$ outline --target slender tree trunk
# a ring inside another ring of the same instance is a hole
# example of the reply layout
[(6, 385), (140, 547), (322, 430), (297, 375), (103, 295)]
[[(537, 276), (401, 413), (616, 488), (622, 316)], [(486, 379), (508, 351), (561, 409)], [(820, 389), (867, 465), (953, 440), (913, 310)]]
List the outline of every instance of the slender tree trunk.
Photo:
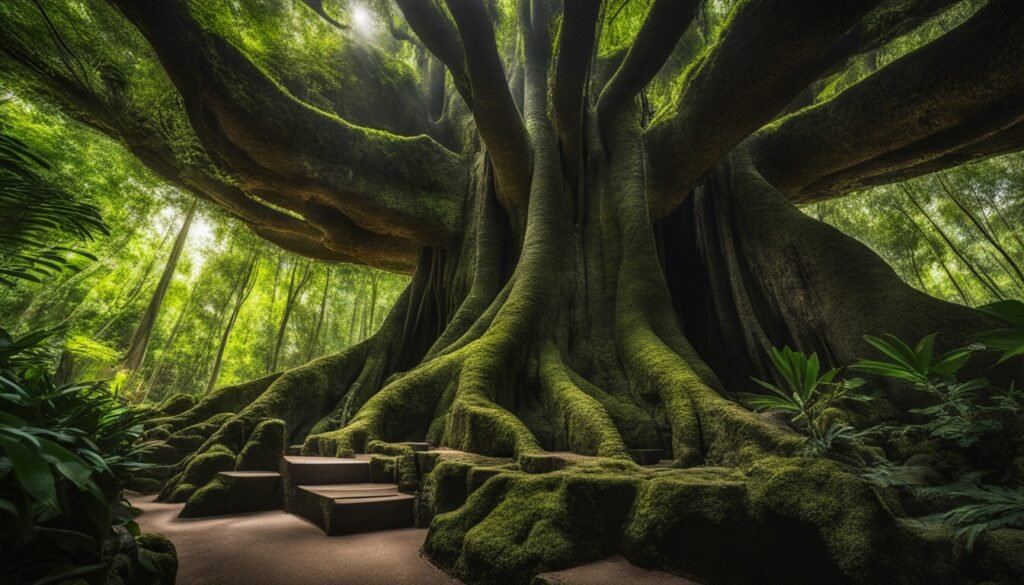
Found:
[(142, 274), (135, 286), (128, 290), (127, 295), (124, 295), (124, 290), (111, 302), (111, 306), (119, 306), (116, 310), (109, 311), (113, 313), (93, 335), (95, 337), (99, 337), (107, 329), (116, 322), (143, 290), (151, 272), (166, 243), (170, 237), (172, 230), (169, 229), (165, 234), (158, 247), (150, 258), (142, 272)]
[(271, 363), (271, 371), (277, 371), (280, 358), (280, 354), (284, 341), (288, 323), (293, 309), (301, 292), (309, 280), (311, 268), (311, 262), (307, 260), (302, 264), (301, 277), (299, 274), (299, 263), (293, 265), (290, 276), (288, 292), (283, 313), (278, 330), (274, 346)]
[(354, 300), (351, 306), (351, 313), (348, 331), (346, 338), (347, 345), (350, 346), (354, 344), (355, 338), (357, 318), (362, 300), (357, 297)]
[(223, 356), (238, 315), (243, 305), (251, 293), (255, 285), (259, 270), (260, 261), (257, 247), (254, 246), (247, 256), (241, 273), (237, 279), (232, 292), (236, 297), (226, 326), (221, 337), (209, 382), (206, 387), (204, 395), (212, 391), (216, 386), (221, 371)]
[(927, 212), (920, 203), (916, 200), (908, 187), (904, 184), (900, 184), (900, 187), (904, 192), (912, 204), (926, 219), (932, 227), (940, 236), (950, 249), (975, 277), (977, 281), (997, 299), (1001, 299), (1005, 297), (998, 288), (979, 271), (976, 266), (956, 244), (945, 231)]
[[(266, 323), (268, 339), (276, 340), (274, 324), (275, 320), (274, 318), (279, 281), (281, 271), (284, 258), (284, 253), (278, 252), (276, 259), (276, 264), (271, 292), (270, 306)], [(265, 372), (269, 373), (273, 370), (272, 365), (273, 363), (275, 343), (268, 344), (265, 360)]]
[(379, 273), (374, 272), (371, 278), (371, 289), (369, 311), (367, 330), (364, 333), (364, 337), (372, 332), (375, 327), (376, 305), (377, 307), (379, 288)]
[(144, 393), (139, 402), (144, 403), (150, 395), (162, 371), (163, 367), (167, 362), (170, 355), (170, 351), (184, 321), (184, 317), (188, 312), (194, 297), (190, 294), (181, 310), (176, 318), (169, 335), (163, 346), (160, 357), (148, 378)]
[(318, 314), (314, 329), (305, 353), (305, 361), (311, 361), (315, 356), (319, 347), (319, 341), (326, 313), (328, 295), (333, 267), (328, 266), (325, 275), (325, 281)]
[(930, 294), (929, 290), (923, 279), (918, 263), (916, 251), (913, 246), (908, 245), (905, 248), (909, 256), (911, 267), (914, 273), (915, 278), (921, 289), (925, 294)]
[(936, 175), (939, 184), (950, 199), (957, 207), (971, 222), (977, 229), (985, 239), (989, 243), (1009, 265), (1019, 284), (1024, 284), (1024, 272), (1013, 257), (1000, 243), (994, 236), (992, 232), (984, 226), (971, 210), (967, 208), (957, 195), (954, 194), (941, 175)]
[(150, 336), (157, 320), (162, 303), (169, 287), (182, 251), (184, 247), (197, 207), (197, 200), (194, 200), (186, 213), (185, 219), (176, 237), (171, 252), (150, 302), (137, 327), (125, 355), (124, 367), (134, 372), (140, 368), (144, 360)]
[(959, 282), (947, 264), (940, 249), (932, 239), (930, 234), (925, 231), (902, 205), (897, 203), (893, 206), (919, 234), (926, 243), (939, 264), (943, 271), (965, 305), (972, 306), (972, 299)]

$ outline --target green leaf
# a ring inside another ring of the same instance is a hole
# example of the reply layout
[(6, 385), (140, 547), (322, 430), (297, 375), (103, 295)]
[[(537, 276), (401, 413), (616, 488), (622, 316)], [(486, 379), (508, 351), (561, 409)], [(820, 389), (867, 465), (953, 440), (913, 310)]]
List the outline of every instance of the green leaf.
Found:
[(80, 488), (84, 488), (91, 480), (93, 469), (78, 456), (58, 444), (46, 439), (40, 438), (42, 454), (54, 465), (61, 474)]
[(59, 509), (56, 497), (56, 490), (54, 478), (51, 467), (45, 460), (16, 440), (11, 439), (0, 435), (0, 447), (5, 451), (12, 462), (16, 476), (25, 491), (44, 505), (54, 510)]

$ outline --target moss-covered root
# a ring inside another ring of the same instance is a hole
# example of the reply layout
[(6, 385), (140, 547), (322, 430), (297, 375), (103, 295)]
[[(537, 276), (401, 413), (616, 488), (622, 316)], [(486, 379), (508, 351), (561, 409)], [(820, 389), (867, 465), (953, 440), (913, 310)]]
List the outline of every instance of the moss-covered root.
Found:
[(278, 470), (286, 447), (285, 426), (284, 421), (277, 419), (267, 419), (258, 424), (239, 454), (236, 462), (235, 469), (240, 471), (257, 470)]
[(422, 440), (437, 402), (457, 370), (458, 362), (454, 356), (446, 356), (428, 362), (388, 383), (362, 405), (355, 415), (343, 428), (308, 436), (303, 445), (302, 453), (314, 455), (350, 457), (357, 453), (364, 452), (368, 443), (374, 439), (395, 441), (412, 440)]
[(160, 438), (153, 433), (173, 434), (183, 429), (209, 420), (216, 415), (224, 413), (237, 413), (253, 402), (280, 377), (281, 373), (276, 373), (258, 379), (235, 385), (221, 387), (190, 408), (180, 412), (173, 412), (166, 410), (167, 406), (174, 409), (175, 405), (179, 407), (184, 404), (173, 396), (161, 403), (160, 410), (167, 415), (147, 421), (148, 438)]
[(434, 470), (444, 477), (426, 480), (439, 506), (423, 549), (428, 557), (451, 574), (481, 585), (528, 583), (535, 574), (585, 563), (619, 552), (637, 564), (695, 578), (708, 583), (752, 584), (783, 583), (787, 585), (953, 583), (1014, 583), (1001, 575), (1015, 575), (1011, 555), (993, 553), (970, 563), (958, 558), (947, 531), (940, 537), (896, 517), (885, 494), (828, 459), (768, 458), (744, 470), (707, 467), (651, 470), (605, 460), (542, 475), (502, 472), (492, 476), (458, 508), (447, 499), (459, 500), (457, 490), (465, 490), (460, 466), (444, 463)]
[(210, 441), (216, 441), (188, 459), (181, 472), (167, 482), (159, 497), (160, 501), (179, 502), (188, 501), (198, 489), (208, 484), (222, 471), (245, 470), (277, 470), (285, 447), (283, 420), (269, 419), (259, 422), (250, 433), (243, 418), (234, 417), (222, 426)]
[(572, 452), (615, 458), (628, 458), (628, 453), (622, 437), (611, 417), (600, 401), (586, 393), (576, 384), (562, 360), (554, 343), (545, 343), (540, 350), (540, 378), (546, 408), (560, 431), (564, 436), (563, 441)]

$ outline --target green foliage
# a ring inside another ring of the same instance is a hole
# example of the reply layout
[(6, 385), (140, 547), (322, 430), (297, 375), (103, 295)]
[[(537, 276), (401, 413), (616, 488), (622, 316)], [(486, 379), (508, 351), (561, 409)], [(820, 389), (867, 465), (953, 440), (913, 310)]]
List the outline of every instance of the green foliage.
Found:
[(0, 134), (0, 223), (5, 227), (0, 233), (0, 284), (13, 288), (17, 281), (41, 282), (42, 278), (53, 275), (67, 268), (78, 269), (77, 259), (97, 260), (90, 252), (53, 243), (62, 236), (90, 241), (96, 234), (108, 234), (108, 229), (95, 206), (77, 201), (72, 195), (46, 182), (40, 174), (49, 169), (49, 165), (22, 142), (5, 134)]
[(957, 528), (957, 537), (964, 539), (968, 549), (972, 549), (978, 537), (987, 531), (1005, 527), (1024, 529), (1024, 485), (1012, 488), (990, 485), (970, 485), (966, 488), (955, 490), (953, 494), (970, 499), (971, 503), (960, 506), (944, 514), (943, 519)]
[[(1024, 527), (1024, 489), (1014, 483), (1022, 480), (1011, 470), (1013, 454), (1021, 452), (1022, 394), (1011, 385), (1006, 391), (994, 388), (983, 378), (959, 381), (956, 376), (973, 354), (984, 350), (987, 346), (977, 345), (953, 350), (940, 356), (934, 356), (935, 335), (929, 335), (912, 347), (891, 335), (880, 338), (867, 336), (866, 340), (888, 359), (882, 360), (863, 360), (853, 365), (853, 369), (909, 383), (934, 399), (931, 405), (909, 411), (920, 418), (914, 423), (897, 422), (879, 425), (864, 433), (876, 438), (880, 445), (903, 461), (880, 460), (865, 471), (865, 478), (902, 491), (943, 521), (955, 527), (969, 550), (984, 531), (1002, 527)], [(1018, 301), (1005, 301), (991, 312), (1011, 323), (1022, 307)], [(1011, 340), (1013, 336), (997, 335), (990, 332), (982, 335), (982, 339)], [(988, 343), (988, 349), (1012, 350), (1013, 345)], [(1011, 485), (995, 483), (1011, 477)], [(987, 461), (980, 459), (979, 453), (988, 453)]]
[(772, 347), (770, 354), (773, 364), (784, 382), (785, 388), (754, 378), (755, 382), (773, 393), (768, 395), (746, 395), (744, 402), (755, 410), (774, 410), (786, 413), (790, 416), (791, 422), (798, 424), (809, 435), (807, 441), (812, 450), (818, 454), (828, 453), (835, 442), (853, 438), (856, 432), (849, 426), (837, 421), (826, 422), (822, 415), (836, 403), (845, 399), (862, 401), (871, 400), (870, 396), (853, 392), (864, 384), (860, 379), (834, 381), (841, 369), (835, 368), (822, 372), (819, 359), (815, 352), (808, 356), (786, 346), (781, 350)]
[[(113, 398), (101, 382), (55, 385), (51, 369), (52, 359), (41, 345), (55, 331), (36, 331), (17, 338), (0, 328), (0, 516), (0, 538), (4, 552), (0, 576), (21, 583), (57, 582), (73, 578), (96, 584), (105, 582), (111, 554), (120, 553), (116, 533), (138, 535), (131, 508), (121, 500), (121, 489), (132, 472), (148, 467), (139, 461), (149, 445), (138, 441), (147, 411), (127, 406)], [(147, 561), (140, 555), (139, 562), (145, 566)]]
[[(1009, 402), (989, 404), (984, 400), (991, 386), (986, 379), (975, 379), (964, 382), (957, 382), (956, 374), (968, 361), (973, 353), (983, 348), (977, 345), (956, 349), (937, 357), (933, 355), (935, 338), (934, 333), (924, 338), (913, 348), (890, 334), (882, 338), (866, 336), (866, 341), (888, 357), (888, 361), (862, 360), (853, 365), (853, 369), (913, 383), (914, 387), (926, 392), (936, 399), (936, 404), (910, 411), (925, 416), (927, 421), (921, 428), (933, 437), (954, 442), (963, 447), (968, 447), (978, 442), (987, 434), (1002, 428), (1000, 421), (989, 415), (994, 411), (999, 412), (1009, 407), (1012, 415), (1018, 408)], [(1012, 398), (1012, 393), (1005, 398)]]
[[(117, 143), (34, 104), (30, 105), (15, 96), (0, 109), (0, 126), (23, 142), (30, 151), (49, 161), (50, 169), (39, 176), (50, 189), (71, 192), (95, 205), (107, 224), (111, 235), (80, 242), (79, 249), (99, 259), (78, 272), (66, 271), (37, 277), (41, 282), (22, 282), (16, 289), (0, 290), (0, 321), (19, 331), (66, 327), (65, 344), (57, 377), (62, 381), (104, 378), (119, 379), (125, 394), (134, 400), (157, 402), (178, 392), (199, 395), (209, 383), (216, 351), (231, 308), (232, 286), (250, 250), (263, 259), (251, 293), (239, 314), (225, 350), (218, 387), (266, 376), (285, 310), (292, 267), (305, 267), (307, 260), (281, 250), (261, 240), (224, 213), (200, 205), (152, 334), (144, 367), (137, 373), (118, 373), (122, 356), (150, 299), (191, 196), (169, 187), (142, 167)], [(278, 369), (291, 368), (321, 356), (336, 353), (374, 333), (409, 278), (360, 266), (312, 262), (307, 283), (297, 293), (282, 339)], [(9, 256), (0, 249), (0, 267)]]
[(930, 295), (970, 306), (981, 306), (994, 301), (1024, 298), (1024, 268), (1020, 260), (1024, 255), (1024, 240), (1018, 227), (1024, 222), (1024, 199), (1018, 196), (1024, 189), (1024, 155), (1015, 153), (969, 164), (894, 185), (876, 187), (848, 197), (814, 204), (804, 208), (808, 214), (830, 224), (867, 245), (884, 259), (910, 285)]
[(977, 341), (989, 348), (1005, 351), (999, 359), (1000, 363), (1017, 356), (1024, 355), (1024, 303), (1013, 300), (1006, 300), (979, 307), (980, 310), (1004, 322), (1006, 327), (987, 332), (978, 337)]

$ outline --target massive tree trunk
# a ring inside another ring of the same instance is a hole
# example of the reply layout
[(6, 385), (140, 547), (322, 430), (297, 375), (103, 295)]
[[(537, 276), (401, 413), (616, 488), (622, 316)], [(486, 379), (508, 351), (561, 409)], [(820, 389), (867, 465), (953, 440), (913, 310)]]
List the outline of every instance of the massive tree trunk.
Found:
[[(527, 582), (533, 574), (623, 551), (631, 560), (716, 582), (857, 583), (952, 582), (971, 568), (929, 561), (955, 558), (948, 536), (924, 533), (902, 518), (892, 499), (835, 461), (807, 456), (795, 431), (746, 409), (731, 398), (755, 377), (768, 378), (766, 349), (788, 343), (840, 366), (868, 353), (862, 335), (888, 332), (911, 341), (938, 330), (941, 346), (956, 347), (992, 324), (976, 311), (929, 297), (909, 287), (868, 248), (801, 212), (792, 202), (840, 195), (846, 187), (874, 184), (1018, 147), (1021, 82), (1004, 67), (1024, 62), (1024, 43), (1014, 27), (1024, 21), (1014, 0), (992, 0), (946, 36), (878, 71), (835, 98), (775, 120), (803, 91), (863, 49), (870, 50), (907, 31), (892, 24), (895, 4), (918, 16), (935, 14), (947, 1), (737, 1), (711, 43), (685, 66), (671, 103), (647, 124), (637, 99), (680, 43), (698, 3), (654, 0), (629, 49), (603, 55), (597, 48), (606, 6), (567, 0), (560, 14), (545, 0), (518, 1), (514, 57), (499, 54), (498, 18), (481, 0), (397, 1), (420, 45), (447, 68), (453, 81), (434, 135), (403, 137), (366, 129), (300, 102), (196, 19), (182, 2), (113, 1), (150, 44), (183, 99), (183, 106), (203, 147), (241, 179), (243, 205), (207, 184), (203, 193), (246, 219), (256, 232), (307, 254), (400, 269), (415, 264), (412, 282), (375, 333), (345, 351), (251, 383), (221, 389), (181, 415), (157, 421), (153, 436), (167, 436), (175, 465), (160, 497), (197, 507), (224, 487), (210, 479), (220, 470), (245, 467), (253, 451), (282, 452), (260, 425), (282, 424), (286, 442), (314, 455), (349, 456), (410, 439), (507, 460), (508, 467), (452, 512), (435, 517), (424, 550), (439, 566), (474, 583)], [(949, 68), (933, 67), (970, 41), (998, 54), (996, 65), (972, 54)], [(630, 461), (637, 449), (658, 450), (674, 469), (654, 471)], [(915, 405), (916, 394), (893, 386), (886, 397), (897, 408)], [(885, 91), (899, 117), (876, 113), (871, 91)], [(973, 101), (963, 97), (964, 80), (986, 84)], [(949, 105), (925, 125), (912, 124), (934, 108)], [(421, 101), (437, 112), (437, 93)], [(458, 155), (440, 144), (464, 147)]]

